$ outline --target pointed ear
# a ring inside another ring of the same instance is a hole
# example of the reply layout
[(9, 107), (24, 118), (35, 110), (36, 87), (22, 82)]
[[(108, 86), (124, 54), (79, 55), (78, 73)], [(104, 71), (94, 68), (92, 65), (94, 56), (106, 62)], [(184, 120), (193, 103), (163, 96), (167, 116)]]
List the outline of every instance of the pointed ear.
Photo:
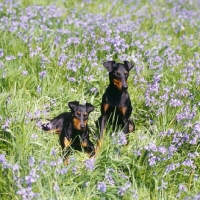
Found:
[(75, 111), (77, 106), (79, 105), (79, 102), (78, 101), (74, 101), (72, 102), (68, 102), (68, 104), (69, 108), (73, 111)]
[(125, 68), (129, 71), (134, 67), (134, 64), (127, 61), (124, 61)]
[(104, 62), (103, 65), (109, 72), (111, 72), (113, 68), (113, 66), (115, 63), (115, 61), (106, 61), (108, 62)]
[(92, 104), (88, 103), (84, 104), (86, 105), (86, 112), (89, 113), (93, 111), (94, 110), (94, 106)]

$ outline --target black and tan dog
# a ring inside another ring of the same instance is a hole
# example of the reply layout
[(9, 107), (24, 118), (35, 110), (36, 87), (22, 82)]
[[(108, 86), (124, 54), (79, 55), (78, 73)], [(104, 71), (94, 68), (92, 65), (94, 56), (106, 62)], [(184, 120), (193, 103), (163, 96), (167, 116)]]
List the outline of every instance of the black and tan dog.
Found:
[[(87, 123), (90, 112), (92, 112), (94, 108), (94, 106), (88, 103), (84, 105), (80, 105), (78, 101), (72, 101), (74, 102), (69, 102), (68, 105), (71, 110), (71, 112), (67, 112), (63, 113), (56, 117), (51, 120), (48, 123), (42, 124), (42, 129), (49, 132), (53, 132), (59, 134), (59, 136), (60, 144), (63, 150), (66, 148), (70, 147), (76, 150), (81, 150), (83, 149), (92, 156), (95, 154), (95, 149), (93, 143), (90, 141), (89, 136), (89, 131)], [(65, 157), (67, 156), (66, 154)]]
[(102, 97), (101, 110), (101, 116), (98, 118), (97, 125), (100, 129), (100, 137), (98, 141), (98, 146), (101, 146), (101, 139), (102, 139), (106, 123), (108, 119), (115, 126), (115, 125), (120, 126), (122, 127), (125, 134), (132, 132), (135, 130), (135, 126), (133, 122), (129, 117), (131, 116), (132, 111), (132, 107), (128, 91), (127, 92), (128, 87), (127, 80), (129, 75), (129, 71), (133, 68), (133, 64), (127, 61), (124, 61), (124, 64), (120, 63), (116, 63), (115, 61), (108, 61), (103, 63), (104, 67), (109, 71), (109, 79), (110, 83)]

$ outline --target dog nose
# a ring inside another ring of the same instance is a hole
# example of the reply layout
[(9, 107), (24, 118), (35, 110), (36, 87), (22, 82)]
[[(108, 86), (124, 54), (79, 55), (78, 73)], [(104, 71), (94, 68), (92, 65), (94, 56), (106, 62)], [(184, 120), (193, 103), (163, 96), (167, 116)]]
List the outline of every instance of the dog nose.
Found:
[(80, 129), (84, 129), (85, 127), (85, 125), (83, 123), (80, 127), (82, 128)]
[(126, 86), (125, 84), (122, 88), (123, 90), (127, 90), (128, 88), (127, 84)]

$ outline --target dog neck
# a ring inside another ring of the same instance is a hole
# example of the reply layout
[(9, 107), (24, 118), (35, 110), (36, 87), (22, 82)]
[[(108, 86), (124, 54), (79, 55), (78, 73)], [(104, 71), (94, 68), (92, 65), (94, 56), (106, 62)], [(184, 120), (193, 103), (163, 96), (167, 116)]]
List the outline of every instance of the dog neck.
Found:
[(110, 93), (112, 97), (113, 96), (115, 98), (121, 98), (122, 95), (128, 91), (121, 91), (116, 88), (113, 84), (109, 84), (109, 87), (108, 85), (107, 90), (109, 91), (109, 95)]
[(105, 99), (106, 97), (106, 102), (110, 104), (111, 105), (115, 106), (120, 105), (123, 100), (124, 97), (127, 93), (127, 91), (119, 91), (118, 89), (111, 85), (109, 85), (106, 90)]

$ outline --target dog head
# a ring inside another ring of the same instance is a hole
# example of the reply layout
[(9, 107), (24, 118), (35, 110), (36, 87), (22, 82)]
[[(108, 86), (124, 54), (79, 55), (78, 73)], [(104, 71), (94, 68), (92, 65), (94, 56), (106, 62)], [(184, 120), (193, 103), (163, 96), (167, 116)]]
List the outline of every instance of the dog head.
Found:
[(84, 131), (86, 128), (87, 123), (89, 114), (94, 110), (94, 106), (89, 103), (87, 103), (84, 105), (79, 104), (79, 102), (77, 101), (72, 101), (74, 102), (69, 102), (68, 105), (71, 110), (72, 114), (72, 122), (74, 129), (78, 130), (79, 131)]
[(120, 63), (116, 63), (115, 61), (108, 61), (103, 63), (104, 67), (109, 71), (109, 75), (110, 83), (111, 84), (120, 91), (126, 91), (128, 88), (127, 80), (129, 75), (129, 71), (135, 66), (133, 64), (127, 61), (124, 61), (124, 64)]

